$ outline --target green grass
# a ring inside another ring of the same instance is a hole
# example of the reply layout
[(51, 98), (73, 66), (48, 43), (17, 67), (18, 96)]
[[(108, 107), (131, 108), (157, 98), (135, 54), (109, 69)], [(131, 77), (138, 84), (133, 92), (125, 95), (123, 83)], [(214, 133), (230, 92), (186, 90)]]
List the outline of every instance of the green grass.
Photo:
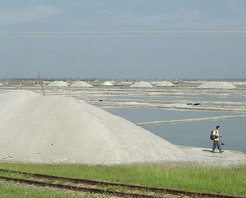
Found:
[(1, 163), (0, 168), (23, 171), (30, 172), (77, 178), (101, 180), (106, 181), (130, 183), (156, 187), (171, 188), (201, 192), (225, 194), (231, 195), (244, 196), (246, 195), (246, 166), (234, 167), (235, 168), (215, 167), (217, 168), (209, 167), (186, 166), (158, 165), (138, 165), (104, 166), (69, 165), (64, 165), (30, 164)]

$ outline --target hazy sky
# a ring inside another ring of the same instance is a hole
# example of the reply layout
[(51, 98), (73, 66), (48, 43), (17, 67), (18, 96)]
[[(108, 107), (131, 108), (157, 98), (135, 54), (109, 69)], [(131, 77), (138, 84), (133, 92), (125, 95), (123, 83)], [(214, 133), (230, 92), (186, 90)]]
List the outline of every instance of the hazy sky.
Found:
[(246, 0), (240, 0), (75, 0), (71, 1), (63, 0), (0, 0), (0, 78), (27, 77), (36, 77), (39, 72), (44, 77), (101, 78), (213, 78), (246, 78)]

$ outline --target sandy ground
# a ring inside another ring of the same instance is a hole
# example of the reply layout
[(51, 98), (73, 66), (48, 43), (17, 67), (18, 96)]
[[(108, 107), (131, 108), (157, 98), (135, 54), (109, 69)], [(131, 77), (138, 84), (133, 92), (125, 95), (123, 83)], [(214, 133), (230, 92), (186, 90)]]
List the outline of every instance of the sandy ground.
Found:
[(241, 152), (237, 151), (226, 150), (225, 149), (223, 153), (219, 153), (217, 150), (215, 154), (211, 152), (211, 148), (200, 148), (192, 147), (178, 146), (184, 151), (184, 155), (178, 159), (177, 159), (176, 163), (191, 163), (194, 165), (201, 165), (222, 166), (232, 166), (245, 165), (246, 163), (246, 153)]
[[(212, 153), (210, 148), (200, 148), (194, 147), (178, 146), (184, 153), (184, 154), (175, 160), (156, 161), (154, 162), (147, 162), (147, 164), (153, 163), (160, 164), (174, 164), (181, 165), (179, 164), (187, 165), (208, 166), (217, 166), (230, 167), (235, 166), (246, 165), (246, 153), (240, 152), (238, 151), (226, 150), (222, 153), (216, 152), (217, 153)], [(10, 157), (12, 156), (8, 156), (1, 159), (0, 158), (0, 162), (11, 162), (32, 163), (48, 163), (52, 164), (61, 163), (69, 163), (67, 164), (76, 163), (68, 159), (63, 159), (55, 161), (45, 162), (46, 161), (35, 160), (35, 156), (34, 156), (29, 159), (24, 160), (24, 161), (20, 159), (16, 160), (17, 159)], [(110, 164), (103, 164), (106, 165), (115, 165), (112, 163)], [(122, 163), (124, 164), (128, 164), (129, 163)], [(129, 164), (134, 164), (135, 163), (131, 163)]]

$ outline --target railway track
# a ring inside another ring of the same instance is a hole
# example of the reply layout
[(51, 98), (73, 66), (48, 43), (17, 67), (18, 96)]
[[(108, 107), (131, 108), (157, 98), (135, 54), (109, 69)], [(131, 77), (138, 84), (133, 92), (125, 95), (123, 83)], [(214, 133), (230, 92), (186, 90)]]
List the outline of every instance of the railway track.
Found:
[[(74, 185), (68, 184), (61, 184), (52, 182), (40, 181), (19, 178), (0, 176), (0, 179), (4, 180), (33, 185), (39, 186), (43, 186), (57, 188), (70, 190), (83, 192), (94, 193), (104, 194), (122, 197), (148, 198), (160, 198), (165, 196), (159, 196), (158, 193), (162, 193), (162, 194), (166, 193), (179, 196), (189, 196), (193, 197), (194, 196), (198, 197), (227, 198), (242, 198), (244, 197), (218, 194), (195, 192), (163, 188), (149, 187), (138, 185), (129, 184), (112, 182), (92, 180), (87, 180), (83, 179), (73, 178), (64, 177), (33, 173), (17, 171), (12, 170), (0, 169), (0, 172), (18, 174), (25, 176), (32, 177), (39, 179), (45, 179), (53, 181), (57, 181), (60, 180), (72, 183)], [(99, 188), (91, 187), (78, 186), (75, 184), (91, 185), (95, 186), (108, 187), (110, 186), (123, 187), (127, 188), (131, 190), (138, 190), (142, 191), (147, 192), (157, 193), (157, 195), (150, 195), (146, 193), (145, 194), (139, 193), (135, 193), (115, 190), (111, 190)]]

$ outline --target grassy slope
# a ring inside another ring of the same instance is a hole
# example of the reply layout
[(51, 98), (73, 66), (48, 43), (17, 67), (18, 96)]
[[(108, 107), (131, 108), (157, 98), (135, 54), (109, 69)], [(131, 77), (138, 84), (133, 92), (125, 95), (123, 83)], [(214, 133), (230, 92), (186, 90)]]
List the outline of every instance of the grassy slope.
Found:
[(55, 165), (21, 164), (1, 163), (0, 168), (2, 168), (30, 172), (54, 175), (87, 179), (92, 179), (139, 184), (149, 186), (179, 189), (202, 192), (216, 193), (246, 196), (246, 166), (243, 166), (235, 168), (219, 168), (190, 166), (152, 165), (140, 165), (118, 166), (113, 166), (109, 167), (103, 166), (70, 165)]

